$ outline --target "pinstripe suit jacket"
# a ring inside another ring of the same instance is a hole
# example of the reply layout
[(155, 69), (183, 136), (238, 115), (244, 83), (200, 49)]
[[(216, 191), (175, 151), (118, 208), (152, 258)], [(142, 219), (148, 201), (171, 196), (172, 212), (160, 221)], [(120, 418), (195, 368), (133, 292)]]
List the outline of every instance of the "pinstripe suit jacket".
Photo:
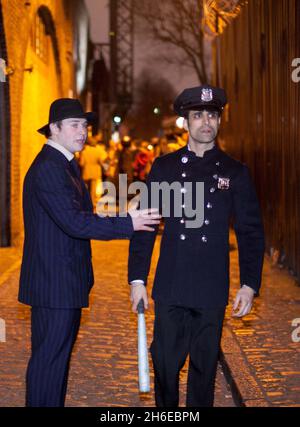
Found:
[(23, 210), (25, 230), (25, 235), (20, 280), (19, 301), (28, 305), (55, 308), (79, 308), (88, 306), (88, 296), (93, 283), (93, 273), (91, 255), (90, 239), (105, 240), (130, 238), (133, 232), (132, 221), (130, 217), (102, 218), (93, 213), (91, 200), (83, 182), (75, 169), (63, 154), (49, 145), (45, 145), (29, 169), (25, 178), (23, 192)]

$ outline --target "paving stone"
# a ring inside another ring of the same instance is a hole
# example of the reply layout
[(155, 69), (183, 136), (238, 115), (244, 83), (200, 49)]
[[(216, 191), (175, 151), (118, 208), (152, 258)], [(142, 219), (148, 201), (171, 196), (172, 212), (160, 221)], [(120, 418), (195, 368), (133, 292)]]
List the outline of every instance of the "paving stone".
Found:
[[(235, 319), (231, 317), (229, 307), (226, 312), (226, 325), (227, 333), (223, 334), (222, 341), (222, 347), (225, 358), (233, 372), (240, 359), (248, 367), (249, 373), (255, 381), (256, 387), (270, 406), (298, 406), (300, 381), (299, 371), (300, 361), (300, 343), (292, 342), (292, 320), (300, 317), (300, 308), (298, 302), (300, 298), (300, 288), (286, 271), (271, 267), (270, 261), (266, 255), (264, 266), (262, 287), (259, 298), (255, 298), (252, 313), (242, 319)], [(238, 262), (237, 249), (230, 252), (231, 270), (231, 278), (230, 301), (233, 300), (240, 284), (235, 280), (238, 275)], [(245, 401), (245, 405), (261, 406), (262, 399), (248, 399), (246, 382), (243, 375), (233, 373), (236, 385)], [(233, 234), (230, 237), (232, 246), (236, 248), (237, 244)]]

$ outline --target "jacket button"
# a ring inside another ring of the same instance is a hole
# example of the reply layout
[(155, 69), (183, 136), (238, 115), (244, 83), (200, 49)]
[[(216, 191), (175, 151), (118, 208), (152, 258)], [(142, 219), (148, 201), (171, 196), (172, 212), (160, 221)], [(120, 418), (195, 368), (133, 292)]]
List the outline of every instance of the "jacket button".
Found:
[(209, 225), (210, 223), (211, 222), (207, 219), (204, 221), (205, 225)]
[(183, 187), (182, 189), (181, 187), (181, 193), (185, 194), (187, 191), (187, 189)]
[(206, 236), (202, 236), (201, 238), (202, 242), (206, 243), (208, 240)]
[(219, 166), (220, 164), (219, 160), (217, 163), (216, 161), (216, 166)]
[(218, 175), (216, 174), (214, 174), (213, 177), (216, 181), (218, 179)]
[(209, 210), (210, 209), (212, 208), (212, 205), (209, 201), (206, 206)]
[(181, 176), (184, 178), (186, 177), (186, 173), (184, 171)]
[(186, 239), (186, 235), (182, 234), (181, 233), (180, 238), (181, 240), (185, 240)]
[(181, 224), (184, 224), (185, 222), (186, 221), (182, 218), (180, 221)]
[(213, 187), (210, 188), (210, 193), (211, 193), (215, 192), (215, 188)]
[(188, 157), (185, 156), (181, 158), (181, 162), (185, 164), (188, 162)]

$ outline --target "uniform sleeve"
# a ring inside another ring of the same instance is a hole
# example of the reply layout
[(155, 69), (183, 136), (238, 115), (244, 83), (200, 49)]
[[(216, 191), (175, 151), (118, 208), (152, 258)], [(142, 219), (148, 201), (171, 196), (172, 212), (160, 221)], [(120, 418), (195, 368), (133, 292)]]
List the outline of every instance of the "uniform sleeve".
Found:
[[(133, 236), (130, 242), (129, 250), (128, 269), (128, 281), (129, 283), (135, 280), (142, 280), (146, 286), (152, 257), (153, 249), (159, 226), (154, 226), (155, 230), (151, 232), (145, 231), (134, 232)], [(146, 182), (148, 191), (149, 208), (158, 208), (158, 206), (151, 206), (151, 182), (159, 182), (159, 172), (158, 159), (156, 159), (153, 164)]]
[(261, 279), (264, 256), (264, 251), (265, 247), (264, 240), (264, 233), (259, 204), (257, 198), (256, 192), (247, 167), (243, 165), (242, 171), (235, 179), (233, 195), (234, 221), (234, 227), (238, 243), (240, 275), (240, 281), (241, 285), (245, 284), (253, 289), (258, 295), (261, 284)]
[(133, 233), (133, 227), (130, 215), (126, 217), (110, 217), (102, 218), (92, 212), (82, 210), (80, 202), (76, 193), (75, 185), (70, 177), (64, 169), (51, 162), (47, 162), (42, 164), (39, 169), (35, 183), (36, 195), (42, 207), (56, 224), (60, 228), (67, 234), (74, 238), (105, 240), (130, 238)]

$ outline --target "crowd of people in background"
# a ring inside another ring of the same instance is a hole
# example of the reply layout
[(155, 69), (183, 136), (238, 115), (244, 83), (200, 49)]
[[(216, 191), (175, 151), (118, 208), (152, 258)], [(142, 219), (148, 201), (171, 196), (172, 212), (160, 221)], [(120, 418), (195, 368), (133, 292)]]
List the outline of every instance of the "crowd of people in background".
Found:
[(103, 189), (102, 182), (109, 181), (113, 183), (118, 191), (119, 179), (119, 174), (126, 174), (127, 178), (128, 186), (135, 181), (141, 181), (145, 182), (156, 157), (178, 150), (187, 143), (187, 135), (185, 132), (167, 133), (161, 137), (153, 137), (149, 141), (140, 139), (133, 139), (127, 135), (117, 142), (110, 140), (107, 145), (103, 142), (101, 133), (94, 136), (89, 134), (88, 139), (82, 152), (78, 154), (77, 158), (80, 168), (82, 177), (89, 191), (95, 210), (98, 201), (103, 194)]

